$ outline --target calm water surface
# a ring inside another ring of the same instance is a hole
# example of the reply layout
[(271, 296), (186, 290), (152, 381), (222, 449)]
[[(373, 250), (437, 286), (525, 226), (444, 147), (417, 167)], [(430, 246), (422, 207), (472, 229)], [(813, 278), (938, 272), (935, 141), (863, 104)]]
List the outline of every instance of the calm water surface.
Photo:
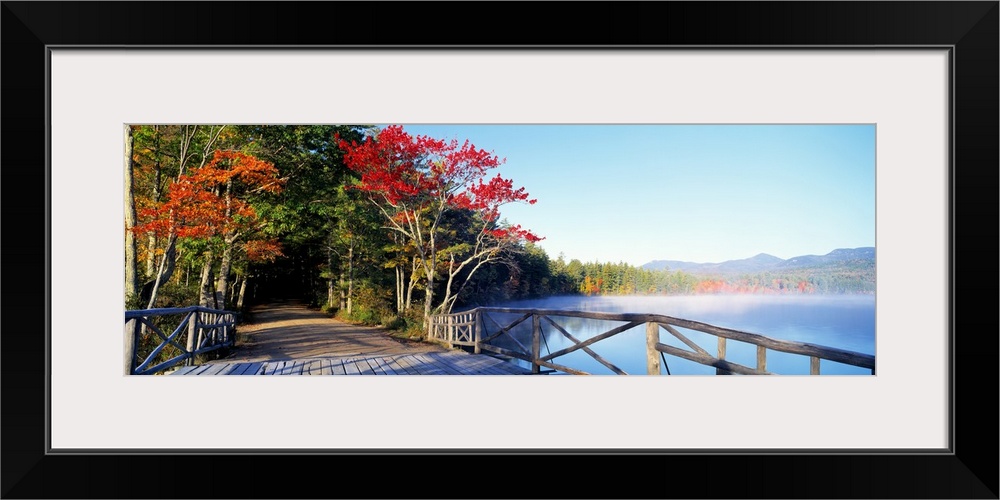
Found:
[[(875, 296), (703, 296), (629, 297), (601, 297), (567, 296), (500, 304), (495, 307), (547, 309), (621, 313), (642, 313), (661, 314), (758, 334), (777, 339), (805, 342), (875, 355)], [(645, 327), (641, 325), (591, 345), (592, 350), (629, 374), (645, 374)], [(778, 374), (809, 375), (809, 357), (767, 350), (767, 370)], [(625, 323), (576, 318), (552, 317), (555, 321), (581, 341)], [(553, 362), (594, 374), (614, 373), (581, 350), (556, 358)], [(667, 355), (666, 366), (672, 375), (715, 375), (715, 368)], [(728, 340), (726, 360), (752, 367), (756, 366), (756, 345)], [(550, 325), (542, 321), (543, 341), (542, 352), (546, 354), (568, 347), (573, 344)], [(822, 360), (821, 375), (870, 375), (870, 370)], [(699, 332), (681, 329), (681, 333), (710, 353), (717, 352), (717, 337)], [(530, 321), (526, 321), (514, 330), (514, 335), (524, 346), (530, 346)], [(690, 351), (691, 349), (661, 328), (660, 342)], [(498, 323), (505, 325), (519, 316), (491, 313)], [(496, 326), (487, 319), (487, 328), (495, 332)], [(507, 347), (514, 348), (514, 342), (508, 342)]]

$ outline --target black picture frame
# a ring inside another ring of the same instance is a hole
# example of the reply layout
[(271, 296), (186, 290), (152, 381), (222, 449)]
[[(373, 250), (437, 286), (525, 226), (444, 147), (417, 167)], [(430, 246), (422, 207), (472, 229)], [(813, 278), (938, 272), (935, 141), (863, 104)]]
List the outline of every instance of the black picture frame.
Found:
[[(480, 2), (475, 11), (457, 3), (306, 2), (3, 2), (2, 11), (2, 134), (4, 258), (10, 270), (31, 272), (27, 277), (9, 273), (5, 293), (0, 370), (2, 374), (2, 494), (4, 498), (183, 498), (416, 497), (791, 498), (998, 498), (997, 433), (997, 327), (991, 307), (988, 319), (971, 299), (997, 297), (994, 283), (997, 239), (998, 92), (998, 2), (591, 2), (542, 4)], [(950, 47), (952, 76), (951, 277), (951, 451), (943, 454), (765, 454), (709, 453), (679, 456), (648, 453), (570, 454), (492, 453), (372, 453), (344, 456), (317, 454), (59, 454), (47, 454), (47, 330), (49, 281), (47, 206), (47, 46), (134, 46), (264, 47), (355, 46), (486, 46), (695, 47)], [(559, 470), (566, 479), (538, 491), (524, 481), (539, 467)], [(375, 485), (354, 471), (361, 468), (387, 477)], [(629, 473), (626, 478), (609, 465), (627, 459)], [(329, 478), (312, 476), (313, 468), (330, 470)], [(470, 473), (440, 471), (474, 467)]]

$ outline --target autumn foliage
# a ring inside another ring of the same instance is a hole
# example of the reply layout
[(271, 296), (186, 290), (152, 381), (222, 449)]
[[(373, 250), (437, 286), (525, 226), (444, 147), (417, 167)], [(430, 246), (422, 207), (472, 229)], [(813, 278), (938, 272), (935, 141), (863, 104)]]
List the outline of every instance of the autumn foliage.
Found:
[[(352, 188), (365, 193), (384, 216), (391, 230), (402, 235), (411, 243), (425, 272), (425, 318), (430, 316), (437, 273), (445, 277), (444, 296), (437, 308), (447, 313), (465, 284), (482, 265), (497, 260), (505, 250), (517, 250), (522, 242), (536, 242), (542, 239), (526, 228), (499, 220), (501, 206), (512, 203), (535, 204), (523, 187), (515, 188), (511, 180), (490, 173), (505, 161), (492, 153), (476, 147), (467, 140), (460, 144), (457, 140), (447, 141), (405, 132), (401, 126), (393, 124), (360, 142), (338, 139), (338, 145), (344, 152), (344, 164), (361, 178)], [(473, 214), (467, 227), (447, 229), (441, 225), (447, 212)], [(453, 283), (459, 287), (453, 295)]]
[(345, 152), (344, 163), (360, 176), (360, 182), (353, 187), (376, 197), (385, 205), (395, 210), (392, 215), (402, 222), (427, 209), (467, 209), (477, 212), (488, 224), (489, 234), (497, 238), (513, 239), (537, 242), (542, 238), (519, 226), (497, 227), (501, 206), (510, 203), (523, 202), (534, 204), (538, 200), (530, 199), (524, 188), (514, 188), (511, 180), (502, 178), (499, 174), (487, 179), (489, 171), (498, 167), (505, 161), (485, 150), (477, 148), (467, 140), (460, 144), (457, 140), (447, 141), (420, 135), (412, 136), (397, 124), (385, 128), (361, 143), (339, 140), (339, 145)]
[[(255, 227), (259, 220), (256, 210), (243, 196), (234, 196), (228, 187), (236, 183), (246, 191), (278, 193), (283, 184), (274, 165), (242, 152), (217, 150), (205, 165), (179, 177), (171, 186), (165, 201), (159, 205), (142, 208), (137, 214), (141, 222), (132, 229), (137, 233), (152, 233), (159, 237), (166, 237), (172, 234), (180, 238), (210, 238), (215, 236), (245, 232)], [(245, 248), (251, 260), (271, 260), (281, 253), (275, 241), (250, 240), (246, 241)]]

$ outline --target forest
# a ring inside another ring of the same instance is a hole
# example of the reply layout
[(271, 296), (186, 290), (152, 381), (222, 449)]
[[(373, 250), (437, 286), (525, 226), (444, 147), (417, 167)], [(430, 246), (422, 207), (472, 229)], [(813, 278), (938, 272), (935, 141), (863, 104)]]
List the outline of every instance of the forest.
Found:
[(246, 310), (251, 304), (277, 298), (296, 298), (345, 320), (421, 332), (426, 316), (459, 308), (554, 295), (576, 294), (597, 295), (727, 293), (874, 293), (874, 264), (857, 263), (834, 268), (736, 276), (699, 276), (669, 269), (648, 270), (621, 262), (583, 262), (560, 255), (553, 259), (537, 243), (545, 237), (501, 216), (504, 205), (536, 203), (525, 188), (493, 172), (506, 160), (471, 143), (409, 134), (402, 126), (342, 125), (127, 125), (125, 129), (125, 308), (130, 309), (200, 305), (219, 309)]

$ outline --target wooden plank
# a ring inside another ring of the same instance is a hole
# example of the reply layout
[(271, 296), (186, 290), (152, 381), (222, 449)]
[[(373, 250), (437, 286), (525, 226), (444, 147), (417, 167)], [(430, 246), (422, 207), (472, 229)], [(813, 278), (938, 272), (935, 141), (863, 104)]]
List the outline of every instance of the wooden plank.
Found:
[(219, 373), (221, 375), (240, 375), (248, 367), (248, 363), (234, 363), (229, 365), (226, 369)]
[(433, 353), (415, 353), (413, 356), (425, 365), (435, 368), (438, 372), (437, 374), (444, 375), (453, 375), (460, 374), (457, 369), (451, 366), (451, 364), (442, 359), (432, 355)]
[(488, 356), (478, 355), (465, 355), (467, 356), (451, 355), (449, 354), (448, 359), (451, 364), (463, 374), (470, 375), (480, 374), (484, 368), (488, 367), (487, 360), (490, 359), (494, 359)]
[(331, 371), (333, 375), (345, 375), (346, 371), (344, 365), (343, 360), (338, 358), (339, 359), (331, 359)]
[(407, 354), (400, 357), (399, 359), (401, 363), (405, 363), (418, 375), (428, 375), (432, 371), (430, 367), (425, 366), (422, 362), (418, 360), (411, 354)]
[(387, 367), (393, 371), (397, 375), (409, 375), (408, 371), (404, 368), (397, 362), (395, 357), (382, 357), (383, 361)]
[(265, 362), (263, 375), (275, 375), (279, 366), (285, 362), (271, 361), (269, 362)]
[(405, 375), (405, 371), (401, 370), (398, 365), (394, 364), (392, 358), (383, 356), (378, 358), (381, 365), (386, 374), (391, 375)]
[(766, 351), (767, 351), (766, 347), (757, 345), (757, 350), (757, 367), (756, 367), (758, 371), (766, 371)]
[(195, 365), (193, 366), (184, 366), (173, 372), (169, 375), (187, 375), (191, 372), (203, 367), (199, 365)]
[(810, 358), (810, 375), (820, 375), (820, 358), (815, 356)]
[[(565, 372), (574, 375), (590, 375), (590, 373), (579, 370), (559, 364), (553, 363), (549, 361), (541, 361), (538, 363), (542, 366), (556, 370)], [(536, 374), (533, 371), (532, 374)]]
[(210, 368), (211, 368), (212, 365), (200, 365), (196, 366), (197, 369), (192, 371), (187, 374), (191, 375), (201, 375)]
[(386, 373), (385, 369), (383, 368), (380, 360), (376, 357), (370, 357), (365, 359), (375, 375), (385, 375)]
[(242, 375), (256, 375), (261, 374), (263, 367), (263, 362), (253, 362), (248, 365), (247, 369), (243, 371)]
[(402, 367), (406, 371), (408, 375), (419, 375), (420, 372), (416, 366), (410, 360), (408, 355), (401, 355), (394, 358), (397, 364)]
[(462, 375), (463, 371), (456, 365), (456, 362), (462, 359), (472, 357), (477, 357), (476, 355), (472, 355), (461, 352), (454, 355), (443, 355), (447, 353), (429, 353), (425, 354), (437, 361), (437, 363), (445, 369), (447, 373), (457, 375)]
[(329, 359), (323, 359), (320, 369), (320, 375), (333, 375), (332, 365), (331, 367), (332, 361)]
[(511, 361), (486, 355), (480, 356), (473, 356), (486, 364), (488, 368), (485, 373), (492, 374), (496, 374), (505, 375), (513, 373), (520, 374), (532, 374), (531, 369), (522, 367), (515, 364)]
[(378, 364), (379, 369), (382, 374), (389, 375), (394, 375), (396, 374), (395, 370), (391, 367), (389, 362), (386, 358), (382, 357), (371, 358)]
[(366, 358), (356, 358), (355, 361), (356, 365), (359, 370), (359, 374), (364, 375), (374, 375), (375, 373), (373, 369), (368, 362)]
[(454, 375), (453, 369), (440, 360), (426, 355), (425, 353), (414, 353), (413, 358), (432, 371), (431, 375)]
[(226, 363), (221, 363), (217, 364), (211, 364), (209, 369), (199, 375), (218, 375), (224, 370), (230, 367), (230, 364)]
[(315, 359), (310, 367), (310, 375), (324, 375), (324, 366), (329, 364), (327, 360), (323, 359)]
[(408, 363), (411, 368), (419, 375), (435, 375), (440, 373), (433, 367), (427, 365), (412, 355), (405, 355), (400, 358), (401, 363), (402, 362)]
[(457, 356), (450, 353), (437, 354), (437, 357), (448, 364), (452, 369), (458, 372), (458, 374), (463, 375), (471, 374), (478, 365), (476, 360), (474, 359), (480, 356)]
[(409, 375), (416, 374), (409, 368), (408, 364), (404, 366), (399, 359), (401, 356), (398, 355), (394, 356), (385, 358), (388, 362), (390, 367), (399, 375)]
[(291, 371), (293, 367), (294, 363), (293, 361), (282, 361), (276, 366), (275, 370), (274, 375), (278, 376), (283, 375), (288, 375)]
[(260, 368), (261, 363), (257, 362), (249, 362), (245, 363), (239, 373), (230, 373), (233, 375), (256, 375)]
[[(502, 375), (508, 373), (500, 366), (511, 364), (502, 360), (485, 355), (468, 355), (461, 358), (455, 358), (456, 366), (459, 366), (465, 374), (472, 375)], [(531, 373), (531, 369), (526, 369), (527, 373)]]
[(523, 369), (516, 367), (509, 362), (491, 357), (487, 357), (485, 365), (481, 371), (485, 375), (506, 375), (511, 373), (510, 366), (520, 370), (519, 373), (532, 374), (531, 369)]
[(321, 370), (322, 360), (316, 359), (308, 360), (304, 362), (303, 370), (302, 375), (319, 375)]
[(362, 373), (358, 367), (354, 358), (343, 359), (343, 365), (345, 370), (345, 374), (350, 375), (359, 375)]
[(662, 352), (686, 359), (709, 366), (713, 366), (724, 371), (740, 374), (751, 375), (771, 375), (771, 372), (759, 372), (751, 368), (741, 365), (695, 353), (664, 344), (657, 344), (657, 350)]

